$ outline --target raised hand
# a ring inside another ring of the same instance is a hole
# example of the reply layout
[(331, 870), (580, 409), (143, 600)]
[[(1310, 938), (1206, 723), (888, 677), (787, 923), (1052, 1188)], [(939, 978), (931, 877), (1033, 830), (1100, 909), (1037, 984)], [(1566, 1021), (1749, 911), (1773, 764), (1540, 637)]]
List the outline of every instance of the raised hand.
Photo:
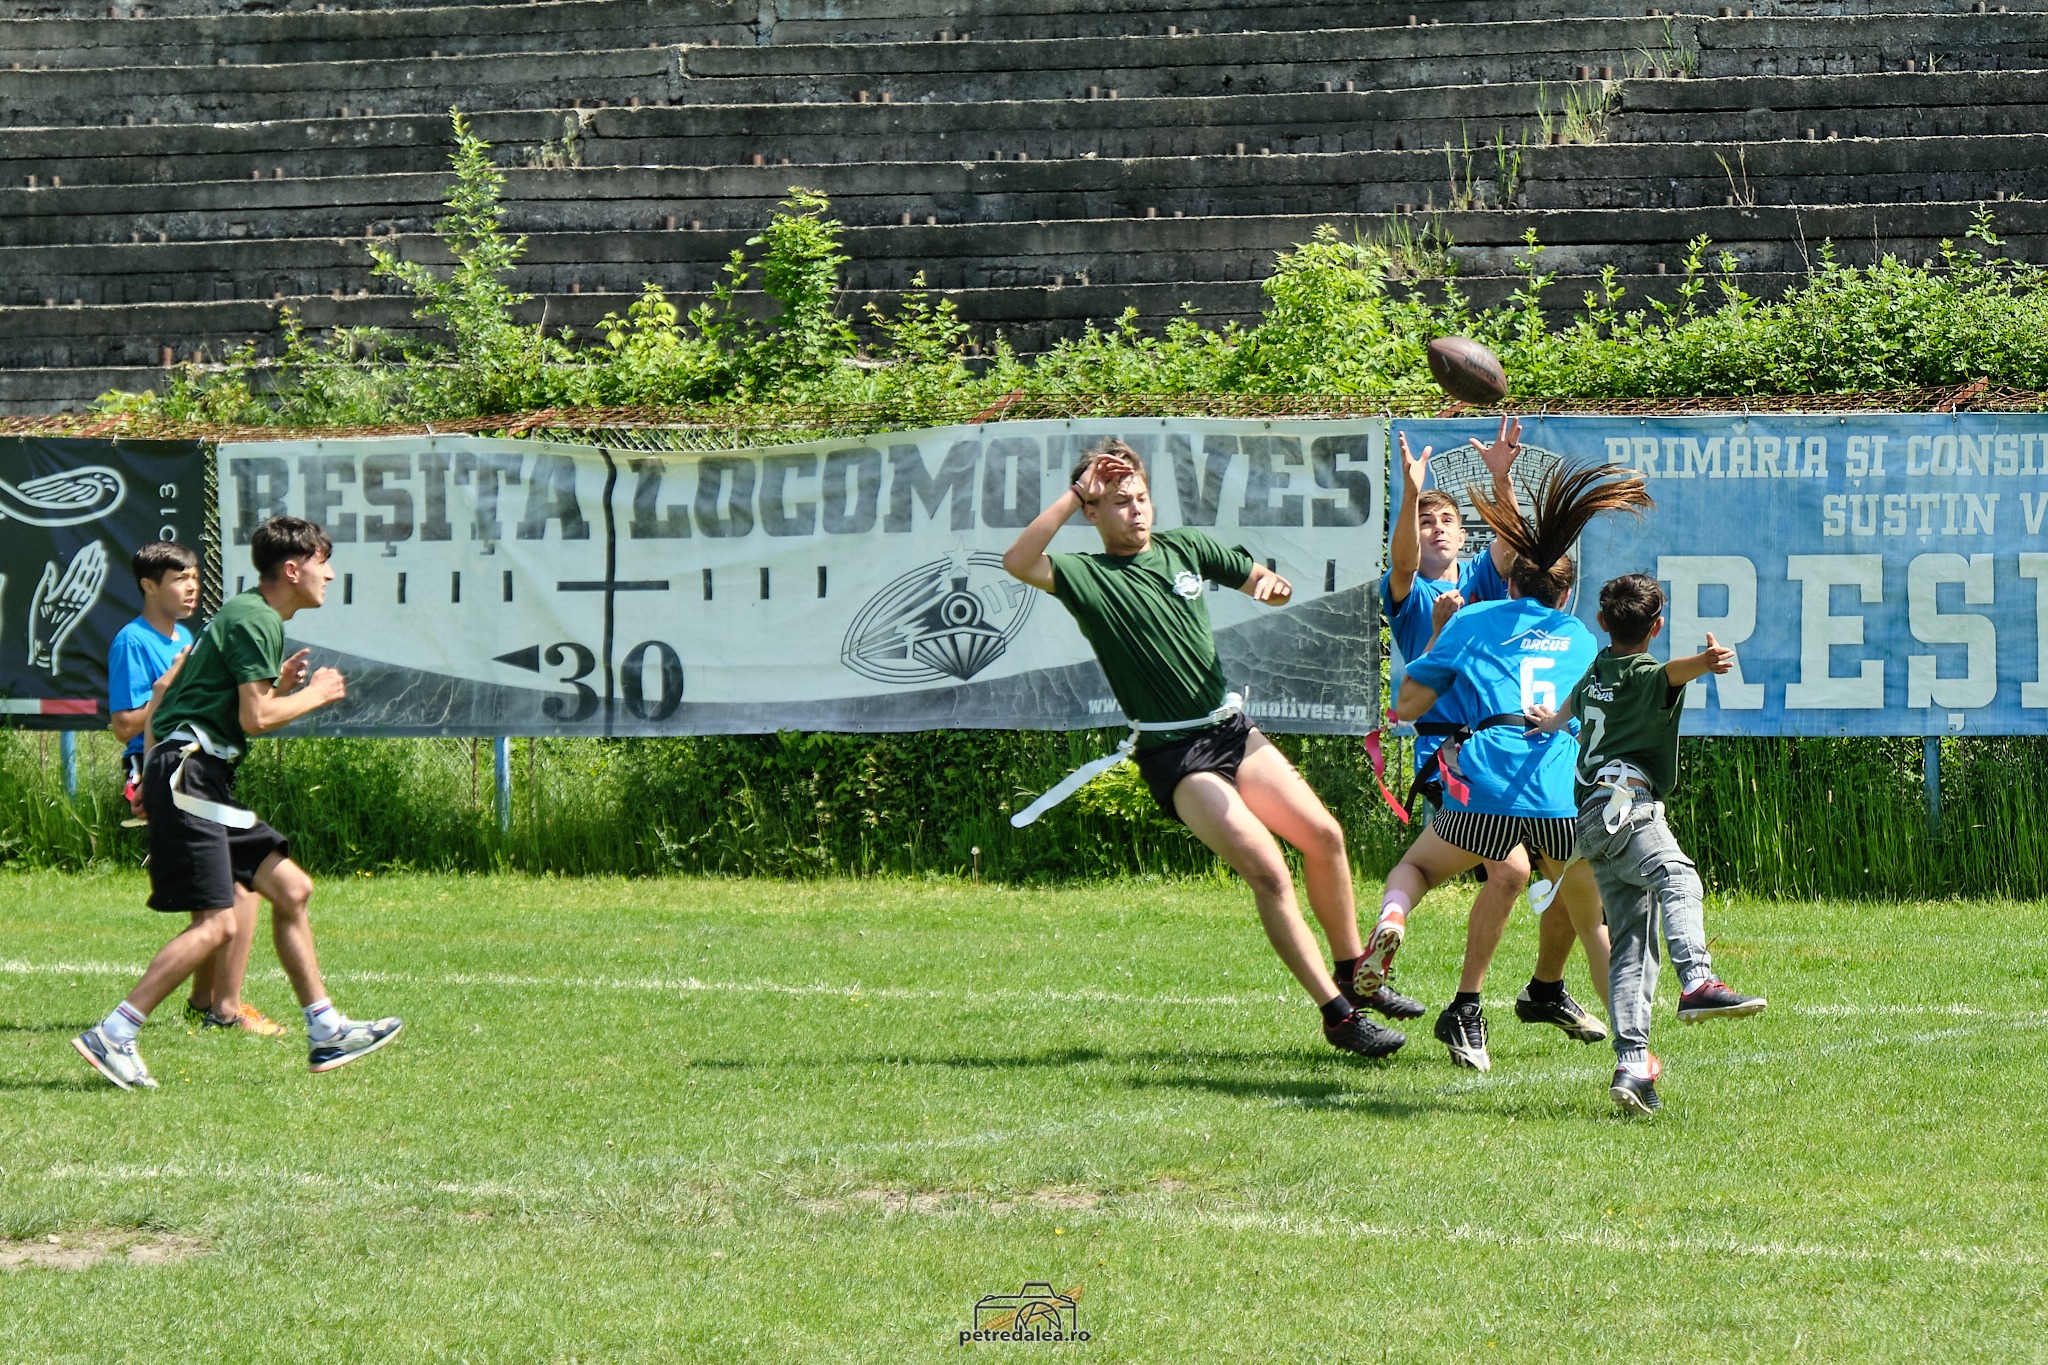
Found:
[(1708, 670), (1716, 674), (1726, 674), (1731, 670), (1737, 654), (1731, 647), (1723, 646), (1717, 641), (1712, 633), (1708, 632), (1706, 636), (1706, 648), (1701, 652)]
[(1404, 485), (1409, 503), (1422, 491), (1433, 447), (1425, 446), (1419, 456), (1412, 455), (1406, 432), (1401, 432), (1398, 438)]
[(1075, 486), (1076, 493), (1085, 502), (1092, 503), (1117, 486), (1121, 481), (1137, 472), (1131, 464), (1119, 456), (1105, 453), (1095, 456), (1083, 471)]
[(56, 562), (47, 562), (32, 596), (28, 635), (28, 660), (31, 667), (47, 667), (54, 676), (59, 670), (59, 656), (65, 640), (98, 599), (107, 573), (106, 553), (101, 543), (94, 539), (78, 550), (60, 578)]
[(1496, 440), (1489, 446), (1475, 437), (1470, 439), (1469, 444), (1478, 452), (1491, 474), (1498, 479), (1507, 475), (1520, 449), (1521, 424), (1517, 418), (1502, 416)]
[(307, 672), (310, 649), (303, 649), (285, 660), (281, 667), (275, 690), (280, 693), (286, 693), (295, 690), (304, 682)]

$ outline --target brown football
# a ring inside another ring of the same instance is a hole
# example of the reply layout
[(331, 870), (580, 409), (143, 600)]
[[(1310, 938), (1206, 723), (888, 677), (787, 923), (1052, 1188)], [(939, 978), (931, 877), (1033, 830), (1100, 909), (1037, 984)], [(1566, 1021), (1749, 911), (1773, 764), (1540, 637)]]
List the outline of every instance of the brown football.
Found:
[(1428, 366), (1434, 380), (1451, 397), (1476, 406), (1496, 404), (1508, 395), (1508, 383), (1499, 359), (1488, 347), (1467, 338), (1453, 336), (1433, 339), (1427, 347)]

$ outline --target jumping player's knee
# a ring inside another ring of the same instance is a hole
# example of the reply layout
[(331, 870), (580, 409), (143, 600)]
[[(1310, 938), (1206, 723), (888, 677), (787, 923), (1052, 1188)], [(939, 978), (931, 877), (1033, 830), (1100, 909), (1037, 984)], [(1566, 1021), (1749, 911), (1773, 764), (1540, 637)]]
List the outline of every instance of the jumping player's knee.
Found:
[(307, 911), (314, 888), (312, 878), (294, 863), (286, 862), (273, 869), (266, 892), (272, 904), (274, 916), (293, 918), (303, 917)]
[(1292, 892), (1292, 877), (1285, 864), (1276, 858), (1271, 861), (1261, 860), (1244, 870), (1242, 875), (1256, 897), (1262, 901), (1283, 898)]
[(1346, 859), (1346, 843), (1342, 828), (1334, 818), (1326, 814), (1321, 818), (1312, 822), (1304, 833), (1306, 844), (1300, 851), (1305, 855), (1340, 861)]
[(188, 932), (209, 951), (217, 950), (231, 942), (234, 936), (236, 921), (235, 913), (231, 909), (209, 912), (196, 917)]

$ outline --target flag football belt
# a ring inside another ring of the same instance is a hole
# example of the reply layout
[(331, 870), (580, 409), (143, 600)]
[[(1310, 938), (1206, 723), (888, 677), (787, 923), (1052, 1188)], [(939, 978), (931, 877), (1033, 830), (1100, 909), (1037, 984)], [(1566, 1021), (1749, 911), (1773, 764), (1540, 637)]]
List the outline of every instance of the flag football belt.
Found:
[(1130, 732), (1112, 753), (1077, 768), (1022, 810), (1012, 815), (1010, 823), (1019, 828), (1030, 825), (1042, 815), (1071, 796), (1082, 787), (1113, 768), (1132, 759), (1141, 733), (1209, 729), (1243, 712), (1244, 694), (1231, 692), (1223, 704), (1199, 719), (1165, 722), (1130, 722)]
[[(1368, 733), (1363, 739), (1383, 800), (1402, 823), (1408, 823), (1417, 798), (1432, 779), (1440, 780), (1446, 793), (1462, 804), (1469, 802), (1469, 786), (1443, 762), (1444, 746), (1460, 744), (1482, 730), (1508, 725), (1530, 728), (1533, 723), (1523, 713), (1503, 713), (1490, 716), (1474, 725), (1442, 721), (1417, 721), (1410, 726), (1399, 723), (1391, 707), (1387, 713), (1389, 725)], [(1404, 733), (1420, 737), (1437, 737), (1444, 741), (1416, 773), (1406, 794), (1406, 805), (1396, 799), (1384, 779), (1386, 763), (1381, 741), (1383, 735)]]
[(1607, 762), (1596, 772), (1592, 786), (1609, 792), (1603, 815), (1603, 824), (1608, 833), (1616, 833), (1632, 805), (1637, 792), (1654, 795), (1654, 785), (1646, 773), (1634, 764), (1621, 760)]
[(170, 795), (177, 808), (200, 818), (235, 829), (250, 829), (257, 823), (257, 816), (250, 810), (186, 793), (183, 789), (186, 766), (193, 754), (202, 751), (211, 757), (232, 763), (241, 756), (241, 748), (216, 741), (199, 726), (188, 724), (181, 726), (166, 739), (166, 743), (183, 743), (179, 763), (170, 776)]

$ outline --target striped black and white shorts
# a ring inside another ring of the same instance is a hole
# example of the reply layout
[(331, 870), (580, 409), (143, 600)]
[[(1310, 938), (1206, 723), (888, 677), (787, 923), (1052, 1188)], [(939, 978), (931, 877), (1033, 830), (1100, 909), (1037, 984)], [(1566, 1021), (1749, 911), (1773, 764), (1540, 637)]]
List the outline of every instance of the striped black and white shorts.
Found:
[(1569, 817), (1546, 818), (1447, 810), (1439, 810), (1430, 823), (1431, 830), (1451, 845), (1488, 861), (1502, 861), (1519, 845), (1525, 845), (1533, 852), (1563, 863), (1573, 856), (1576, 840), (1576, 821)]

